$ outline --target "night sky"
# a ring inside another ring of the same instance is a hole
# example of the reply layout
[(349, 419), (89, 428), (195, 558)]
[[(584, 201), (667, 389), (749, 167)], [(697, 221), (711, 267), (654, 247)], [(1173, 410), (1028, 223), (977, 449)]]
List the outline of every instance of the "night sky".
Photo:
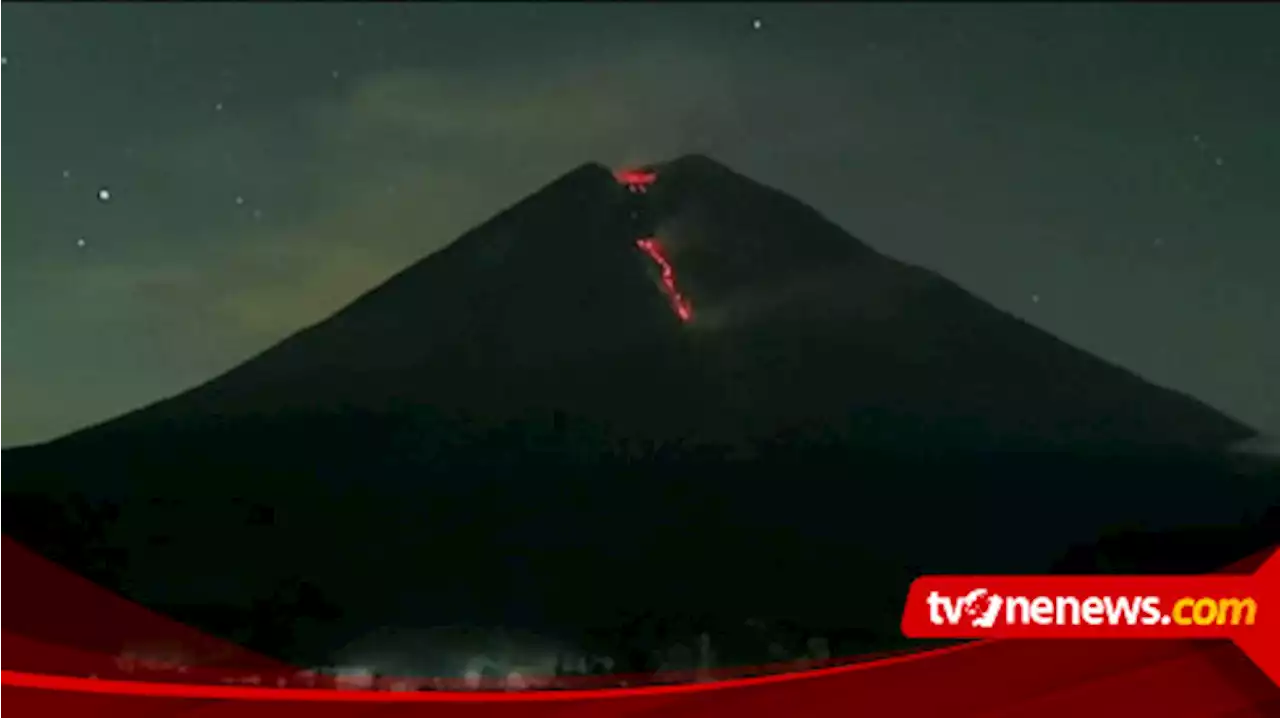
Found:
[(3, 445), (45, 440), (192, 387), (337, 309), (362, 292), (580, 163), (658, 160), (697, 150), (800, 198), (883, 252), (937, 270), (1002, 308), (1162, 385), (1188, 392), (1270, 434), (1280, 428), (1280, 5), (827, 5), (823, 6), (602, 4), (548, 5), (20, 5), (4, 3), (3, 80), (10, 101), (4, 239)]

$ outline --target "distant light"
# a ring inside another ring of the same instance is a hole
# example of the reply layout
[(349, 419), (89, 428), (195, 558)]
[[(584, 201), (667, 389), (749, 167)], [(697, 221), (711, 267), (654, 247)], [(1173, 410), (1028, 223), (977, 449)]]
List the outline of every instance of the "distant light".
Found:
[(245, 200), (242, 196), (238, 196), (233, 200), (237, 206), (242, 206), (245, 204)]
[(367, 690), (372, 688), (375, 683), (375, 670), (366, 667), (347, 666), (349, 667), (335, 667), (333, 671), (336, 686), (341, 689)]
[(1032, 295), (1032, 299), (1031, 297), (1033, 303), (1038, 304), (1042, 301), (1040, 295), (1036, 294), (1037, 295)]
[(63, 170), (61, 174), (64, 180), (69, 179), (71, 178), (72, 174), (73, 173), (69, 170)]
[(214, 108), (215, 112), (222, 112), (224, 108), (224, 104), (221, 102), (219, 102), (214, 105)]
[(76, 243), (77, 247), (82, 249), (87, 247), (87, 240), (84, 238), (79, 238)]
[(757, 18), (753, 20), (752, 24), (753, 30), (761, 30), (764, 24), (762, 19)]
[(470, 690), (477, 690), (480, 688), (482, 681), (482, 674), (478, 671), (471, 670), (466, 672), (464, 675), (464, 680), (466, 687)]
[(102, 202), (107, 202), (111, 201), (112, 197), (111, 191), (107, 188), (103, 188), (98, 190), (97, 195), (98, 199)]

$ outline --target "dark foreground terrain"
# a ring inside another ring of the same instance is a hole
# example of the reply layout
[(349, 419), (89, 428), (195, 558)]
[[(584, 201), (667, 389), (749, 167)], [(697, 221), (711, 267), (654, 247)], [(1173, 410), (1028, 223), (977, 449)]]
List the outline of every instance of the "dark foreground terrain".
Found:
[[(671, 645), (697, 646), (708, 635), (718, 663), (742, 665), (819, 652), (849, 655), (900, 644), (897, 627), (908, 582), (921, 572), (1211, 570), (1275, 542), (1280, 476), (1266, 467), (1242, 471), (1225, 450), (1254, 431), (1183, 395), (1144, 382), (989, 306), (941, 277), (880, 255), (797, 201), (697, 156), (661, 166), (652, 192), (637, 200), (602, 167), (582, 167), (319, 323), (199, 388), (46, 445), (5, 451), (5, 534), (141, 603), (298, 665), (334, 664), (381, 651), (379, 671), (456, 672), (469, 663), (467, 638), (405, 648), (399, 636), (442, 627), (521, 632), (525, 652), (608, 655), (612, 671), (641, 672), (672, 664)], [(693, 317), (681, 320), (655, 258), (635, 247), (651, 230)]]

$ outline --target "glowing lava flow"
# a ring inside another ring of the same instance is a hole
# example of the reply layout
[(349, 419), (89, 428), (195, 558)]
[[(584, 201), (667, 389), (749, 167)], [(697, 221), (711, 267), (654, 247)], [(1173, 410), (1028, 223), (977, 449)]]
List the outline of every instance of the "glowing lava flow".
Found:
[(683, 322), (688, 322), (692, 320), (693, 314), (692, 306), (682, 295), (677, 287), (674, 268), (665, 256), (657, 240), (653, 238), (637, 240), (637, 246), (649, 256), (659, 267), (661, 271), (661, 279), (674, 310)]
[[(689, 323), (693, 317), (692, 305), (680, 292), (677, 286), (674, 268), (665, 255), (657, 239), (652, 237), (637, 238), (637, 246), (660, 268), (662, 284), (674, 311), (682, 322)], [(650, 169), (626, 169), (615, 172), (615, 179), (633, 194), (647, 194), (650, 187), (656, 183), (658, 173)], [(638, 217), (637, 211), (632, 213), (633, 219)]]
[(655, 183), (657, 178), (656, 172), (645, 170), (639, 170), (631, 169), (629, 170), (622, 170), (615, 173), (615, 177), (620, 184), (626, 185), (632, 193), (647, 194), (649, 187)]

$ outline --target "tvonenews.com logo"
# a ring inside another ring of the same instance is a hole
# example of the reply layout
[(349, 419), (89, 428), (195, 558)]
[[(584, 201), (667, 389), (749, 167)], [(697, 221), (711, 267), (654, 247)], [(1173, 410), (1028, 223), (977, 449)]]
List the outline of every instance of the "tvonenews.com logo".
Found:
[(1258, 603), (1253, 597), (1182, 597), (1175, 600), (1167, 613), (1160, 596), (1063, 595), (1051, 596), (1001, 595), (984, 588), (977, 588), (963, 595), (946, 595), (933, 590), (926, 597), (930, 622), (936, 626), (965, 626), (981, 629), (990, 629), (1002, 624), (1009, 626), (1176, 626), (1182, 627), (1233, 626), (1253, 626), (1257, 619)]
[(1272, 607), (1280, 604), (1280, 551), (1258, 557), (1259, 567), (1253, 574), (1227, 571), (1218, 574), (1133, 576), (1109, 575), (1004, 576), (950, 575), (921, 576), (910, 586), (902, 621), (903, 635), (916, 639), (1114, 639), (1231, 640), (1280, 684), (1280, 615)]

